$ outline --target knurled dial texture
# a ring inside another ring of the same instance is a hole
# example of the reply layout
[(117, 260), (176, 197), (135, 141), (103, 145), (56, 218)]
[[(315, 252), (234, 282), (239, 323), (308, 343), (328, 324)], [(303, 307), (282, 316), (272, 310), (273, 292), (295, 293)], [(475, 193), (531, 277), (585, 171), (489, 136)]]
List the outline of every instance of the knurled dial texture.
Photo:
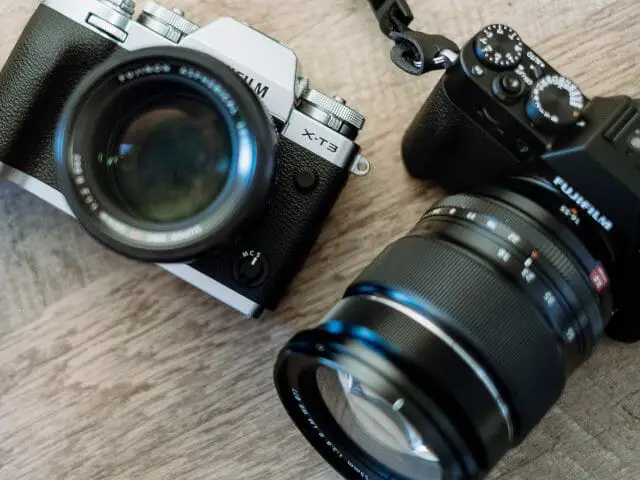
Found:
[(181, 14), (154, 2), (151, 2), (146, 5), (143, 11), (147, 15), (165, 24), (170, 26), (185, 35), (189, 35), (199, 29), (199, 26), (188, 20)]
[(511, 27), (500, 24), (494, 24), (488, 26), (481, 32), (477, 35), (475, 43), (476, 54), (481, 61), (490, 67), (502, 70), (507, 70), (516, 66), (522, 58), (524, 49), (523, 43), (519, 36)]
[(115, 6), (119, 10), (127, 14), (130, 18), (135, 12), (135, 5), (136, 5), (134, 0), (101, 0), (105, 3)]
[(577, 122), (585, 108), (585, 99), (579, 88), (571, 80), (559, 75), (548, 75), (539, 80), (533, 88), (527, 106), (527, 112), (531, 120), (538, 126), (568, 126)]
[(364, 127), (365, 121), (365, 117), (354, 110), (336, 100), (313, 89), (308, 89), (303, 93), (302, 98), (310, 104), (327, 113), (351, 125), (360, 130)]
[(309, 83), (310, 85), (309, 79), (306, 77), (301, 76), (297, 78), (296, 87), (296, 100), (300, 100), (304, 94), (309, 88)]

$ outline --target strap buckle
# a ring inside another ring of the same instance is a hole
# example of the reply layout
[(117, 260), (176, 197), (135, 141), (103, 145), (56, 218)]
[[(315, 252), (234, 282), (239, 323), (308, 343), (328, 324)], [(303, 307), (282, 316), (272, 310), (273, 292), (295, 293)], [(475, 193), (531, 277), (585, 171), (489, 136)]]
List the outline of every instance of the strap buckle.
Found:
[(405, 31), (414, 19), (411, 9), (405, 0), (369, 0), (377, 18), (381, 29), (385, 36), (390, 37), (393, 32)]
[(369, 0), (378, 20), (382, 32), (389, 38), (395, 42), (395, 46), (391, 49), (391, 58), (394, 64), (406, 72), (413, 75), (421, 75), (431, 71), (445, 69), (452, 65), (457, 59), (460, 50), (456, 43), (441, 35), (432, 35), (412, 30), (408, 27), (414, 19), (411, 9), (405, 0)]
[(394, 64), (406, 72), (413, 75), (421, 75), (428, 72), (448, 68), (457, 61), (459, 54), (459, 48), (452, 40), (440, 35), (431, 35), (409, 29), (404, 32), (393, 32), (390, 37), (396, 43), (391, 51), (391, 58)]

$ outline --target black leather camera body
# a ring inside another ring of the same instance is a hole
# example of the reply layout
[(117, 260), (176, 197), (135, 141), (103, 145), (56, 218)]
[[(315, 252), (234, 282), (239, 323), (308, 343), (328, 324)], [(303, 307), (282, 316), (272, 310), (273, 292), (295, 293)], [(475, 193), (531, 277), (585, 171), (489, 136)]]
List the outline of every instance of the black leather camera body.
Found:
[(343, 99), (329, 97), (309, 88), (308, 80), (300, 75), (296, 55), (280, 43), (234, 19), (222, 18), (201, 29), (180, 13), (151, 2), (136, 21), (132, 0), (46, 0), (37, 8), (0, 75), (0, 178), (8, 179), (76, 217), (92, 236), (116, 251), (139, 260), (152, 261), (250, 317), (276, 305), (307, 256), (351, 172), (362, 173), (368, 166), (355, 140), (365, 118), (346, 106)]

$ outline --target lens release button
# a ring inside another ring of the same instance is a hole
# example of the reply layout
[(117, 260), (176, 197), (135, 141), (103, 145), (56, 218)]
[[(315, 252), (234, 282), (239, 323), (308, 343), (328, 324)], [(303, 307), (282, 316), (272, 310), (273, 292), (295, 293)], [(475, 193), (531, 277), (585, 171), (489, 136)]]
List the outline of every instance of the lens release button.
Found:
[(236, 261), (234, 267), (234, 277), (239, 284), (246, 287), (256, 287), (263, 283), (268, 273), (268, 264), (266, 259), (260, 252), (252, 251), (245, 251)]
[(294, 178), (295, 184), (298, 190), (304, 193), (308, 193), (314, 190), (319, 182), (319, 178), (317, 173), (311, 169), (303, 169), (298, 171)]

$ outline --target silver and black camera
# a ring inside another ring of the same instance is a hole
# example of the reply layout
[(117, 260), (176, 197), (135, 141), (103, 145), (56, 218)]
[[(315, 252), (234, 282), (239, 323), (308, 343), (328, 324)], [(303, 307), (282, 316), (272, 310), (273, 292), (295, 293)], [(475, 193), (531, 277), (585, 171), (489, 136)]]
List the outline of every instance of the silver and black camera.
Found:
[(187, 20), (181, 11), (150, 2), (137, 20), (133, 19), (135, 5), (132, 0), (45, 0), (34, 14), (0, 75), (0, 177), (14, 182), (62, 210), (75, 216), (87, 231), (111, 249), (135, 259), (159, 263), (163, 268), (249, 316), (259, 316), (264, 309), (273, 309), (303, 263), (351, 172), (362, 176), (370, 167), (355, 141), (365, 119), (338, 97), (329, 97), (309, 88), (308, 80), (300, 76), (296, 55), (277, 41), (232, 18), (222, 18), (202, 28)]

